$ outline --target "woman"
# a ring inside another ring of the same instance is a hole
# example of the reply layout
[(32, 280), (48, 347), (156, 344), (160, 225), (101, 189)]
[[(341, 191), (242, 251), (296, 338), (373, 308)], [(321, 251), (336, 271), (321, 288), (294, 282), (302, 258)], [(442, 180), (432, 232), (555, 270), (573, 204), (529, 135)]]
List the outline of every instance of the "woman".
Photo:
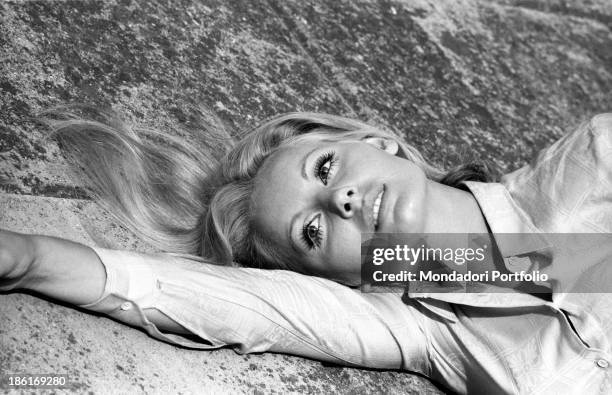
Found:
[[(324, 279), (289, 272), (209, 265), (188, 255), (148, 255), (86, 247), (66, 240), (1, 232), (0, 276), (3, 290), (26, 288), (142, 327), (152, 336), (173, 343), (205, 349), (231, 345), (240, 352), (279, 351), (350, 365), (418, 371), (461, 393), (552, 393), (557, 392), (604, 393), (610, 391), (612, 306), (600, 294), (611, 277), (605, 264), (612, 259), (612, 245), (606, 237), (584, 238), (579, 252), (548, 233), (611, 232), (612, 116), (602, 114), (541, 152), (533, 163), (503, 177), (501, 183), (489, 183), (481, 167), (465, 166), (445, 175), (425, 162), (417, 151), (392, 135), (356, 121), (319, 114), (287, 114), (264, 124), (239, 141), (217, 166), (205, 167), (199, 152), (173, 140), (171, 149), (154, 148), (154, 139), (143, 140), (113, 120), (87, 121), (69, 116), (54, 124), (63, 147), (82, 169), (93, 190), (122, 223), (169, 252), (201, 255), (208, 262), (276, 269), (286, 269), (322, 277), (351, 286), (360, 284), (361, 263), (359, 248), (362, 233), (491, 233), (502, 265), (483, 268), (508, 273), (538, 269), (550, 276), (545, 297), (484, 284), (479, 294), (449, 293), (441, 285), (409, 286), (404, 294), (363, 293)], [(598, 254), (585, 254), (595, 246)]]

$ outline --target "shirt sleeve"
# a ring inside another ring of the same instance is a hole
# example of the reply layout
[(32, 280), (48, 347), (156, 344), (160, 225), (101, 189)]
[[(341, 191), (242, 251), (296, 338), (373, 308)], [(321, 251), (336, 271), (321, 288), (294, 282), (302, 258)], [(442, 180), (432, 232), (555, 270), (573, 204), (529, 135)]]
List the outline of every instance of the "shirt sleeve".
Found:
[[(106, 270), (107, 278), (104, 293), (98, 301), (81, 307), (108, 315), (120, 321), (142, 328), (155, 338), (171, 343), (193, 348), (208, 349), (230, 346), (239, 353), (246, 353), (270, 351), (287, 353), (340, 364), (392, 369), (401, 368), (428, 374), (426, 338), (418, 312), (414, 307), (404, 304), (398, 294), (367, 294), (327, 280), (281, 270), (266, 270), (220, 266), (206, 263), (194, 257), (169, 254), (150, 254), (94, 248)], [(160, 331), (144, 314), (145, 309), (156, 309), (191, 332), (194, 336), (181, 336)]]

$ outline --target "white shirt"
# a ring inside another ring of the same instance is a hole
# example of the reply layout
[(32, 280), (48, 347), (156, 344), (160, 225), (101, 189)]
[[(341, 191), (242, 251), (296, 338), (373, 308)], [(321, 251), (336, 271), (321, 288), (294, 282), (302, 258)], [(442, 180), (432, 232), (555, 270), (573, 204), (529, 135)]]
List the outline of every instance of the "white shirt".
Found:
[[(512, 272), (538, 269), (547, 273), (551, 278), (552, 302), (532, 295), (483, 287), (483, 293), (441, 293), (440, 285), (428, 284), (409, 288), (405, 294), (363, 293), (327, 280), (284, 271), (215, 266), (193, 257), (164, 254), (149, 255), (132, 252), (95, 249), (108, 272), (104, 295), (96, 302), (82, 307), (104, 313), (130, 324), (142, 327), (153, 337), (180, 345), (205, 349), (232, 346), (238, 353), (272, 351), (289, 353), (348, 365), (390, 369), (398, 368), (422, 373), (460, 393), (612, 393), (612, 294), (612, 270), (612, 135), (612, 114), (597, 116), (540, 153), (532, 163), (503, 177), (500, 183), (465, 183), (476, 198), (505, 260), (506, 268)], [(195, 339), (160, 332), (142, 313), (147, 308), (156, 308), (196, 335)], [(597, 238), (584, 237), (582, 246), (562, 245), (566, 236), (554, 236), (560, 233), (586, 234), (599, 233)], [(505, 243), (503, 233), (523, 233), (526, 239), (519, 243)]]

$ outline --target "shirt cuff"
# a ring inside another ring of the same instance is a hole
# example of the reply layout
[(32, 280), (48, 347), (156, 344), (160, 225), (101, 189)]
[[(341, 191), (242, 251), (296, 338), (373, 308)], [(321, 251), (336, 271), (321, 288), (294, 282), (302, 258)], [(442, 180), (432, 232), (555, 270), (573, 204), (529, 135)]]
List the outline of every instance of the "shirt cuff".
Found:
[(89, 304), (79, 305), (81, 308), (104, 314), (129, 325), (142, 328), (152, 337), (172, 344), (192, 348), (205, 349), (216, 348), (220, 346), (211, 346), (209, 342), (195, 335), (186, 337), (178, 334), (162, 333), (146, 316), (143, 310), (149, 308), (155, 308), (155, 303), (159, 295), (159, 286), (153, 267), (149, 261), (152, 256), (146, 257), (142, 254), (131, 252), (92, 247), (98, 256), (106, 272), (106, 280), (103, 293), (99, 299)]
[(92, 303), (79, 306), (86, 309), (105, 313), (109, 307), (105, 301), (109, 296), (113, 295), (121, 297), (138, 304), (140, 308), (144, 309), (153, 307), (157, 293), (156, 281), (152, 267), (141, 255), (124, 251), (113, 250), (93, 247), (94, 252), (97, 254), (106, 271), (106, 281), (103, 293), (101, 297)]

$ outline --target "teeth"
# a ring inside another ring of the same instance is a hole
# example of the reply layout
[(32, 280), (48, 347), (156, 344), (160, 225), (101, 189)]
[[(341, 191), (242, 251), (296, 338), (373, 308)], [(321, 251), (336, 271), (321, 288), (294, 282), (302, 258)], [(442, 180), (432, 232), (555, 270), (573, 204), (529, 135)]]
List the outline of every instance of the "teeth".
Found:
[(380, 206), (382, 199), (383, 191), (381, 191), (376, 198), (373, 205), (373, 209), (374, 225), (376, 228), (378, 225), (378, 218)]

